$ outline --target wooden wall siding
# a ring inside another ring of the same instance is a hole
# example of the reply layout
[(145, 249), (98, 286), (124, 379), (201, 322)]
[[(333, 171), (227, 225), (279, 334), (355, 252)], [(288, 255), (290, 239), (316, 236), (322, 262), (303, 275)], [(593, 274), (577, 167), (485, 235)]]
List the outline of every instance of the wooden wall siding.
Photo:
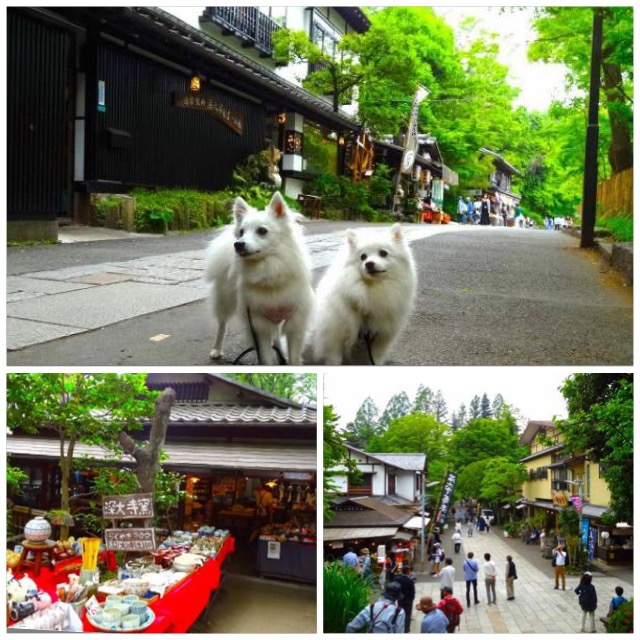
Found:
[(67, 139), (69, 124), (68, 98), (70, 94), (68, 65), (70, 46), (70, 36), (62, 30), (30, 18), (15, 9), (9, 9), (7, 27), (7, 186), (9, 220), (52, 220), (60, 213), (67, 213), (69, 204), (69, 190), (70, 182)]
[(613, 176), (609, 179), (598, 184), (597, 197), (597, 201), (599, 205), (599, 215), (605, 218), (621, 215), (629, 217), (633, 215), (633, 167)]
[[(118, 181), (130, 184), (215, 190), (228, 186), (234, 167), (252, 154), (264, 149), (266, 120), (263, 107), (225, 94), (205, 85), (205, 91), (212, 94), (235, 113), (241, 114), (244, 122), (243, 134), (237, 134), (224, 124), (203, 112), (175, 107), (172, 103), (172, 91), (188, 92), (189, 78), (150, 60), (138, 56), (106, 43), (98, 45), (97, 79), (106, 81), (106, 111), (96, 113), (98, 141), (95, 175), (91, 179)], [(107, 128), (128, 132), (131, 136), (124, 148), (111, 148), (108, 138)]]

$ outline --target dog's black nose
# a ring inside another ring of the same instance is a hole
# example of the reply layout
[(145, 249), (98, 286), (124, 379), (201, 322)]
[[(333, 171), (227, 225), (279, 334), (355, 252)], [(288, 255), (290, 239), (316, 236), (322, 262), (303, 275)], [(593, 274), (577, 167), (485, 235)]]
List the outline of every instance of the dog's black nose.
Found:
[(246, 252), (246, 243), (243, 241), (237, 240), (239, 241), (234, 242), (234, 246), (236, 253), (241, 254), (247, 253)]
[(369, 261), (365, 262), (365, 267), (368, 272), (371, 273), (375, 272), (375, 263), (372, 261)]

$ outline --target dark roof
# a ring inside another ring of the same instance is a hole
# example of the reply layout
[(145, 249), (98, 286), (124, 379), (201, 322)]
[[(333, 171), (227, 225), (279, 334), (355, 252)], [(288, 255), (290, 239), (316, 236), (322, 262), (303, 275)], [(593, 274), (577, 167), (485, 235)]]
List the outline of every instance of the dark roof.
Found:
[(507, 162), (504, 158), (497, 153), (489, 149), (485, 148), (480, 148), (480, 152), (490, 155), (494, 158), (494, 164), (500, 167), (507, 172), (513, 174), (522, 175), (522, 173), (514, 167)]
[[(120, 11), (135, 24), (146, 27), (168, 42), (174, 48), (176, 53), (184, 51), (184, 56), (189, 60), (196, 58), (208, 64), (225, 68), (230, 73), (229, 82), (235, 80), (239, 89), (248, 92), (249, 87), (254, 87), (270, 95), (271, 99), (283, 103), (305, 115), (331, 126), (341, 126), (348, 130), (355, 130), (360, 127), (354, 120), (333, 111), (329, 102), (308, 92), (279, 76), (269, 69), (225, 45), (198, 29), (193, 27), (167, 12), (157, 7), (123, 7), (118, 9), (110, 8), (111, 12)], [(104, 8), (91, 8), (91, 12), (110, 11)]]
[(524, 462), (552, 453), (559, 451), (564, 449), (565, 444), (559, 444), (536, 452), (519, 460), (520, 463)]
[(536, 421), (530, 420), (527, 424), (526, 428), (520, 436), (519, 443), (527, 445), (532, 443), (535, 438), (541, 427), (552, 428), (550, 427), (556, 428), (556, 424), (551, 421)]
[[(364, 497), (360, 498), (352, 498), (340, 501), (334, 516), (330, 522), (324, 527), (357, 527), (380, 526), (401, 526), (411, 518), (412, 514), (392, 506), (384, 504), (374, 498)], [(357, 510), (348, 510), (348, 506), (361, 507)]]
[(358, 7), (332, 7), (347, 23), (353, 30), (359, 33), (365, 33), (370, 27), (370, 22), (365, 13)]

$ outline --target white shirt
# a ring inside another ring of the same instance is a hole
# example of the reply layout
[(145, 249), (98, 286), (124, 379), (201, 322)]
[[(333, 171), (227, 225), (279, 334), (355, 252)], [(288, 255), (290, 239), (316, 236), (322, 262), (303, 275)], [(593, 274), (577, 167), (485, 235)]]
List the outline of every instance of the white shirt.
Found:
[(455, 568), (450, 565), (446, 565), (440, 572), (440, 588), (448, 587), (453, 590), (453, 586), (455, 578)]
[(566, 552), (562, 551), (554, 551), (556, 566), (565, 566), (566, 562)]
[(452, 535), (452, 541), (455, 543), (460, 543), (462, 539), (462, 537), (459, 531), (455, 530), (457, 531)]
[(487, 561), (483, 563), (483, 568), (485, 579), (491, 578), (497, 575), (497, 569), (495, 563), (492, 561)]

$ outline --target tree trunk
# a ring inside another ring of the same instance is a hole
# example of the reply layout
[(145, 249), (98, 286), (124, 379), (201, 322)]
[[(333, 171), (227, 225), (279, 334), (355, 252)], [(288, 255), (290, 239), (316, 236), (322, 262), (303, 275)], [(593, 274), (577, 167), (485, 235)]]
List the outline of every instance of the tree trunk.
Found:
[[(155, 497), (155, 478), (160, 466), (160, 456), (165, 440), (170, 417), (171, 408), (176, 398), (175, 390), (167, 387), (157, 399), (155, 405), (155, 410), (148, 444), (143, 447), (139, 446), (126, 432), (122, 431), (119, 436), (119, 441), (125, 453), (133, 456), (137, 462), (136, 474), (141, 493), (152, 493)], [(151, 521), (145, 521), (145, 526), (151, 526)]]
[[(61, 471), (61, 492), (60, 509), (70, 512), (70, 479), (73, 461), (73, 455), (76, 437), (72, 435), (69, 442), (66, 453), (64, 450), (65, 440), (65, 432), (63, 428), (60, 431), (60, 441), (61, 455), (59, 464)], [(60, 528), (60, 540), (66, 540), (69, 536), (69, 525), (63, 524)]]

